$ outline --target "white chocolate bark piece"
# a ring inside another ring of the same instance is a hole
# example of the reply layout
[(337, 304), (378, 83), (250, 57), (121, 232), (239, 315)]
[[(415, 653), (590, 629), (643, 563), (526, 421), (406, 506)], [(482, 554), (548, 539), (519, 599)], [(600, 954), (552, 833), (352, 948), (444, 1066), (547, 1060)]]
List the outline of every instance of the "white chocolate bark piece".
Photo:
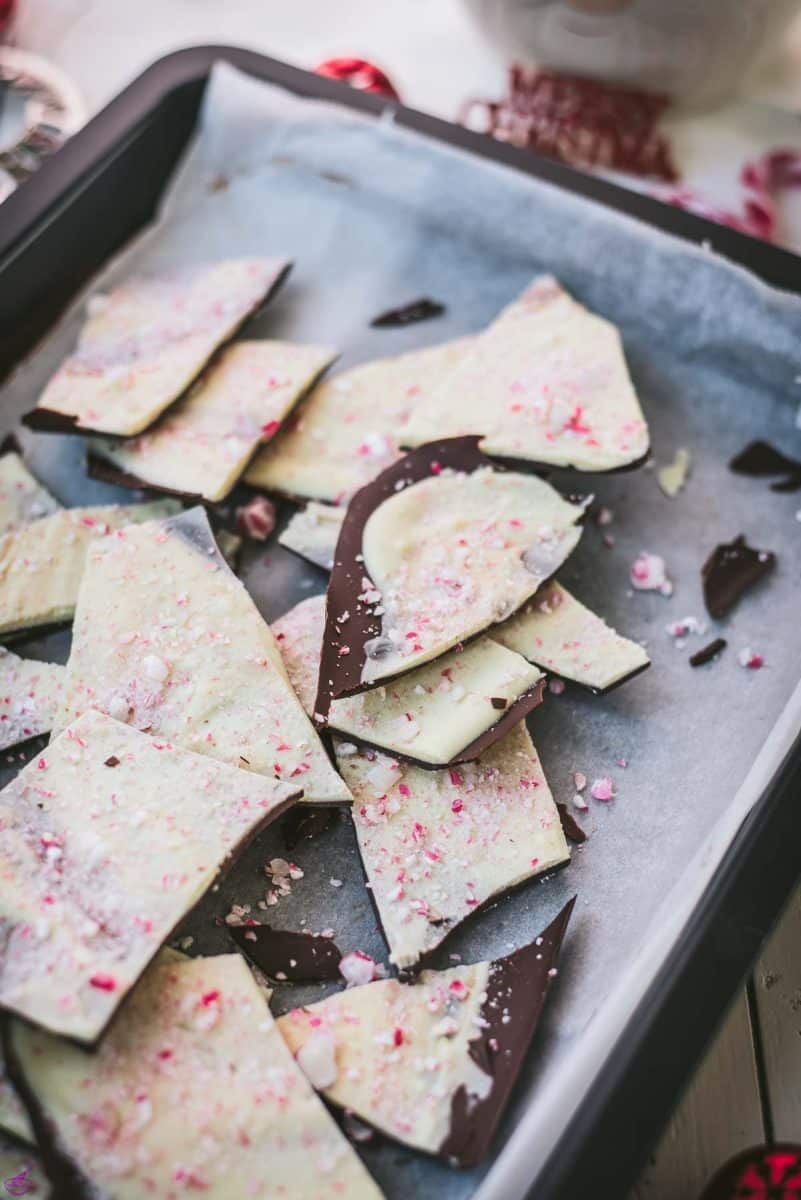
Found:
[(259, 452), (244, 476), (249, 484), (291, 496), (341, 503), (399, 457), (399, 432), (416, 408), (426, 406), (434, 390), (462, 358), (470, 341), (464, 338), (394, 357), (373, 361), (342, 372), (318, 385), (298, 412), (296, 420), (273, 443)]
[(218, 502), (227, 497), (258, 447), (275, 436), (288, 413), (335, 357), (334, 352), (321, 347), (274, 341), (241, 341), (228, 347), (182, 400), (145, 432), (131, 440), (94, 439), (91, 450), (130, 479), (132, 486), (145, 486)]
[(61, 506), (28, 470), (19, 454), (12, 450), (0, 455), (0, 535), (12, 532), (32, 522), (57, 511)]
[(34, 1200), (46, 1200), (51, 1194), (51, 1190), (38, 1158), (30, 1149), (14, 1145), (11, 1141), (1, 1140), (0, 1145), (0, 1193), (3, 1197), (20, 1196), (29, 1196)]
[[(35, 1140), (34, 1135), (27, 1112), (12, 1085), (7, 1074), (4, 1061), (0, 1057), (0, 1131), (6, 1132), (23, 1141), (32, 1144)], [(0, 1143), (0, 1153), (2, 1149), (2, 1143)]]
[(537, 278), (518, 300), (509, 305), (473, 343), (471, 349), (425, 404), (416, 408), (400, 437), (404, 444), (415, 446), (440, 438), (468, 434), (482, 435), (481, 449), (490, 456), (597, 472), (616, 470), (636, 464), (649, 452), (648, 429), (627, 369), (619, 332), (612, 323), (582, 307), (550, 276)]
[(282, 259), (242, 258), (204, 264), (156, 277), (130, 279), (106, 295), (93, 297), (88, 304), (88, 318), (80, 334), (77, 347), (50, 380), (28, 420), (35, 427), (69, 427), (129, 437), (142, 431), (186, 390), (219, 346), (232, 337), (243, 321), (261, 305), (286, 274), (289, 264)]
[[(467, 747), (494, 728), (506, 712), (544, 677), (521, 656), (510, 652), (489, 638), (480, 638), (462, 650), (451, 652), (439, 659), (373, 691), (333, 701), (326, 720), (329, 727), (363, 745), (372, 746), (434, 767), (460, 760)], [(301, 602), (272, 625), (290, 680), (307, 712), (313, 715), (325, 618), (325, 597), (321, 594)]]
[[(537, 477), (481, 467), (469, 474), (451, 470), (408, 486), (380, 504), (366, 522), (361, 540), (365, 574), (375, 590), (381, 618), (381, 634), (368, 646), (360, 682), (367, 687), (436, 658), (459, 643), (497, 624), (518, 609), (563, 563), (580, 540), (583, 508), (562, 498), (549, 484)], [(341, 636), (347, 645), (347, 624)]]
[(90, 557), (78, 601), (63, 704), (54, 728), (61, 729), (91, 706), (176, 745), (258, 773), (283, 779), (303, 788), (305, 799), (316, 802), (348, 802), (351, 794), (335, 770), (288, 680), (276, 641), (245, 588), (221, 558), (202, 508), (169, 520), (127, 529), (123, 536), (98, 543)]
[(145, 504), (100, 506), (87, 508), (63, 509), (0, 538), (0, 634), (72, 619), (88, 549), (128, 525), (175, 513), (181, 508), (177, 502), (164, 500)]
[(493, 631), (493, 636), (498, 642), (546, 670), (601, 693), (648, 667), (650, 661), (646, 650), (639, 644), (620, 635), (554, 580), (544, 586), (526, 606)]
[(158, 957), (96, 1052), (90, 1054), (66, 1041), (13, 1021), (11, 1047), (41, 1120), (50, 1124), (62, 1175), (74, 1179), (72, 1196), (95, 1200), (139, 1200), (201, 1194), (209, 1200), (285, 1197), (292, 1200), (380, 1200), (381, 1193), (294, 1061), (244, 960), (236, 954), (180, 961)]
[(345, 513), (345, 508), (309, 501), (303, 509), (293, 515), (285, 528), (279, 536), (279, 543), (313, 564), (329, 571), (333, 568), (335, 550)]
[(327, 1098), (397, 1140), (461, 1166), (473, 1166), (486, 1155), (532, 1037), (557, 970), (558, 955), (574, 902), (570, 901), (537, 939), (503, 958), (442, 971), (425, 971), (413, 985), (388, 978), (356, 987), (279, 1018), (279, 1029), (311, 1081)]
[(65, 669), (62, 665), (21, 658), (4, 647), (0, 647), (0, 750), (5, 750), (29, 739), (50, 732), (61, 700)]
[(0, 1006), (52, 1031), (85, 1042), (94, 1042), (159, 947), (208, 887), (231, 854), (301, 793), (300, 785), (279, 783), (176, 748), (92, 710), (68, 728), (0, 793)]
[(354, 748), (338, 739), (335, 746), (340, 769), (355, 797), (352, 812), (362, 858), (393, 961), (398, 967), (409, 967), (442, 942), (451, 929), (489, 899), (568, 860), (570, 853), (546, 778), (526, 727), (521, 721), (477, 761), (438, 771), (424, 770), (369, 751), (354, 753)]

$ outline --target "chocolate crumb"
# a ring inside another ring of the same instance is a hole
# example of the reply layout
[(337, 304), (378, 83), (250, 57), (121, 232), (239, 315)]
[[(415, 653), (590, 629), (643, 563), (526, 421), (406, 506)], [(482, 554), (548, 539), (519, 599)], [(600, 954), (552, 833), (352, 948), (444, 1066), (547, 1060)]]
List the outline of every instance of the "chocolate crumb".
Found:
[(714, 640), (693, 654), (689, 659), (690, 667), (698, 667), (706, 664), (718, 656), (727, 647), (727, 641), (719, 637)]
[(116, 756), (113, 755), (106, 759), (104, 763), (105, 767), (113, 768), (119, 765), (120, 759)]
[(744, 535), (739, 535), (733, 542), (718, 545), (706, 561), (701, 570), (705, 603), (710, 615), (717, 618), (722, 617), (735, 605), (745, 591), (754, 585), (773, 569), (776, 563), (776, 556), (771, 552), (756, 549), (747, 545)]
[(386, 311), (371, 320), (370, 325), (374, 328), (382, 328), (401, 327), (411, 324), (435, 318), (445, 313), (446, 309), (445, 305), (427, 297), (423, 297), (404, 306)]
[(491, 702), (492, 708), (501, 711), (507, 707), (508, 702), (504, 697), (492, 697)]
[(580, 845), (586, 842), (588, 836), (578, 823), (564, 803), (557, 802), (556, 806), (561, 822), (566, 839), (571, 843)]

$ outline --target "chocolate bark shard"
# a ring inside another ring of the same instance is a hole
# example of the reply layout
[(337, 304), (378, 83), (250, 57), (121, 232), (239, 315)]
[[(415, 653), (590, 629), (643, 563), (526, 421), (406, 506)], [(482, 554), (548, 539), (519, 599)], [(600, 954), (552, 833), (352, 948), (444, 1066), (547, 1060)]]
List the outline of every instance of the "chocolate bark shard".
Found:
[(381, 754), (348, 752), (348, 744), (335, 740), (338, 764), (354, 795), (353, 817), (362, 859), (390, 952), (391, 961), (399, 967), (411, 967), (443, 941), (451, 929), (492, 898), (569, 860), (570, 852), (541, 764), (524, 724), (518, 724), (476, 762), (435, 771), (408, 766)]
[(426, 296), (401, 307), (385, 311), (371, 320), (370, 325), (375, 328), (385, 328), (402, 327), (413, 323), (417, 323), (435, 318), (444, 314), (446, 310), (445, 305)]
[(772, 552), (760, 550), (748, 546), (744, 535), (740, 535), (730, 543), (718, 545), (704, 564), (701, 571), (705, 604), (711, 616), (720, 618), (732, 609), (744, 593), (772, 571), (776, 563), (776, 557)]
[(61, 506), (47, 490), (29, 471), (19, 453), (12, 447), (0, 453), (0, 536), (13, 532), (34, 521), (58, 511)]
[(492, 631), (494, 640), (518, 653), (545, 670), (599, 692), (604, 692), (631, 678), (650, 665), (648, 654), (641, 645), (618, 634), (599, 617), (581, 603), (555, 580), (544, 585), (520, 611)]
[(781, 476), (785, 477), (771, 484), (771, 490), (779, 492), (793, 492), (801, 489), (801, 461), (790, 458), (769, 443), (762, 441), (756, 441), (749, 444), (729, 462), (729, 467), (733, 472), (757, 477), (770, 477)]
[(212, 1200), (238, 1200), (245, 1197), (291, 1196), (304, 1200), (333, 1195), (362, 1200), (380, 1200), (380, 1192), (295, 1063), (277, 1029), (262, 992), (240, 954), (177, 961), (161, 955), (148, 972), (94, 1054), (14, 1020), (8, 1036), (9, 1051), (29, 1099), (37, 1127), (47, 1134), (49, 1172), (72, 1200), (129, 1200), (198, 1192)]
[(198, 508), (167, 521), (128, 529), (122, 537), (101, 541), (89, 559), (79, 597), (63, 702), (56, 725), (59, 730), (91, 706), (182, 747), (261, 774), (293, 781), (312, 802), (347, 802), (350, 798), (292, 689), (273, 635), (244, 587), (225, 564), (215, 544), (205, 513)]
[(412, 985), (393, 979), (375, 981), (286, 1014), (278, 1020), (278, 1028), (301, 1063), (329, 1051), (335, 1056), (333, 1080), (320, 1086), (326, 1098), (398, 1141), (464, 1166), (474, 1166), (486, 1155), (540, 1018), (574, 902), (570, 901), (539, 938), (504, 958), (443, 971), (427, 971)]
[(340, 980), (339, 965), (342, 955), (332, 939), (310, 933), (273, 929), (270, 925), (248, 924), (228, 927), (229, 935), (246, 956), (271, 980), (294, 982), (312, 982)]
[(565, 836), (568, 842), (578, 845), (584, 844), (587, 840), (587, 835), (570, 811), (566, 804), (557, 802), (556, 806)]
[[(541, 673), (524, 659), (486, 636), (373, 691), (333, 701), (327, 717), (327, 726), (357, 743), (388, 752), (424, 767), (437, 767), (475, 759), (541, 702), (544, 681)], [(300, 603), (272, 625), (293, 687), (307, 710), (312, 715), (316, 695), (325, 618), (325, 597), (316, 595)]]
[(476, 437), (435, 442), (410, 453), (361, 490), (351, 501), (343, 524), (327, 595), (327, 619), (316, 711), (324, 716), (334, 698), (366, 690), (434, 659), (503, 620), (520, 608), (571, 553), (581, 536), (582, 506), (569, 503), (540, 478), (495, 469), (478, 449)]
[(145, 432), (130, 440), (94, 439), (90, 444), (91, 452), (110, 466), (111, 481), (134, 487), (143, 487), (215, 502), (227, 497), (258, 447), (276, 435), (290, 410), (335, 358), (335, 352), (321, 347), (273, 341), (241, 341), (225, 349), (181, 401)]
[(345, 508), (310, 501), (303, 509), (293, 515), (285, 528), (279, 536), (279, 543), (313, 564), (329, 572), (333, 567), (335, 550), (345, 515)]
[(491, 457), (603, 473), (632, 467), (642, 462), (649, 452), (648, 429), (626, 366), (619, 332), (613, 324), (581, 306), (550, 275), (535, 279), (519, 299), (508, 306), (483, 333), (474, 339), (470, 350), (423, 407), (419, 405), (402, 431), (403, 445), (418, 445), (440, 438), (470, 434), (481, 435), (480, 448)]
[(231, 338), (243, 321), (266, 302), (286, 276), (290, 266), (285, 260), (256, 258), (225, 260), (177, 271), (170, 275), (130, 279), (105, 296), (98, 296), (89, 301), (88, 318), (80, 334), (76, 351), (68, 357), (49, 382), (35, 408), (23, 420), (33, 428), (47, 431), (76, 429), (129, 437), (148, 427), (173, 402), (185, 392), (218, 347)]
[(0, 646), (0, 750), (4, 750), (50, 731), (60, 702), (66, 668), (60, 665), (21, 658)]
[[(160, 945), (210, 885), (227, 857), (300, 794), (300, 787), (249, 774), (151, 738), (92, 709), (72, 725), (0, 793), (0, 930), (0, 1005), (52, 1031), (88, 1043), (94, 1042)], [(104, 765), (111, 755), (120, 760), (113, 772)]]
[(727, 647), (727, 641), (719, 637), (714, 640), (690, 656), (689, 661), (691, 667), (699, 667), (707, 664), (719, 655)]
[(164, 500), (147, 504), (102, 506), (87, 508), (63, 509), (0, 538), (0, 634), (72, 620), (88, 550), (116, 531), (127, 525), (169, 515), (180, 510), (177, 502)]
[(400, 456), (398, 438), (400, 428), (418, 405), (426, 405), (434, 389), (463, 355), (470, 342), (465, 338), (387, 359), (372, 361), (338, 374), (318, 385), (274, 443), (259, 452), (245, 475), (246, 483), (290, 496), (339, 503), (366, 484)]

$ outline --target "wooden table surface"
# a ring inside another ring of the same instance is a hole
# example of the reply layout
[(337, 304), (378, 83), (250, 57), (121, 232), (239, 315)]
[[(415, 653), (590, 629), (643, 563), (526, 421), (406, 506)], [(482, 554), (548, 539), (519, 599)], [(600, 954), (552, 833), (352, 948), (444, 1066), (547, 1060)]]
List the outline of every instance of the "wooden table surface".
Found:
[[(272, 0), (158, 0), (20, 0), (18, 42), (63, 67), (82, 90), (91, 112), (100, 107), (155, 58), (176, 48), (209, 41), (245, 45), (308, 67), (333, 54), (358, 54), (373, 58), (389, 72), (405, 99), (414, 106), (453, 119), (466, 95), (498, 95), (504, 86), (505, 66), (469, 21), (459, 0), (403, 0), (395, 5), (374, 0), (294, 0), (288, 5)], [(795, 896), (771, 939), (747, 989), (735, 999), (727, 1019), (628, 1200), (694, 1200), (715, 1170), (733, 1154), (770, 1136), (801, 1142), (801, 895)], [(690, 176), (697, 170), (701, 186), (720, 191), (738, 174), (741, 160), (715, 163), (709, 148), (724, 145), (735, 155), (746, 155), (794, 133), (798, 142), (796, 119), (787, 113), (752, 104), (746, 113), (736, 113), (707, 126), (690, 124), (685, 140), (695, 148), (685, 167)], [(801, 109), (801, 24), (796, 37), (788, 42), (783, 58), (756, 82), (756, 93), (789, 109)], [(788, 242), (801, 247), (801, 223), (796, 216)]]

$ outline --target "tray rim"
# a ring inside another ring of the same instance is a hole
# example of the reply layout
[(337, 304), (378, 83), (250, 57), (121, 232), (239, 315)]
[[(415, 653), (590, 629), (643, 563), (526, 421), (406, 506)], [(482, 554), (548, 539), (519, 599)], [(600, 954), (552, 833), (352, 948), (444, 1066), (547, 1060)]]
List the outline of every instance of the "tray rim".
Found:
[[(729, 845), (702, 896), (629, 1021), (624, 1035), (612, 1046), (597, 1084), (581, 1099), (546, 1164), (527, 1164), (527, 1187), (535, 1184), (537, 1200), (586, 1194), (623, 1195), (718, 1024), (801, 873), (793, 853), (793, 799), (801, 794), (801, 735), (790, 748)], [(399, 126), (542, 180), (696, 244), (704, 243), (774, 286), (801, 294), (801, 257), (647, 196), (454, 124), (244, 48), (204, 44), (175, 51), (155, 61), (120, 92), (3, 205), (0, 238), (0, 287), (5, 269), (65, 210), (113, 159), (120, 156), (177, 90), (204, 85), (215, 62), (225, 61), (247, 73), (301, 95), (329, 101), (378, 117), (390, 110)], [(492, 1162), (477, 1194), (482, 1194), (511, 1145), (511, 1138)]]

